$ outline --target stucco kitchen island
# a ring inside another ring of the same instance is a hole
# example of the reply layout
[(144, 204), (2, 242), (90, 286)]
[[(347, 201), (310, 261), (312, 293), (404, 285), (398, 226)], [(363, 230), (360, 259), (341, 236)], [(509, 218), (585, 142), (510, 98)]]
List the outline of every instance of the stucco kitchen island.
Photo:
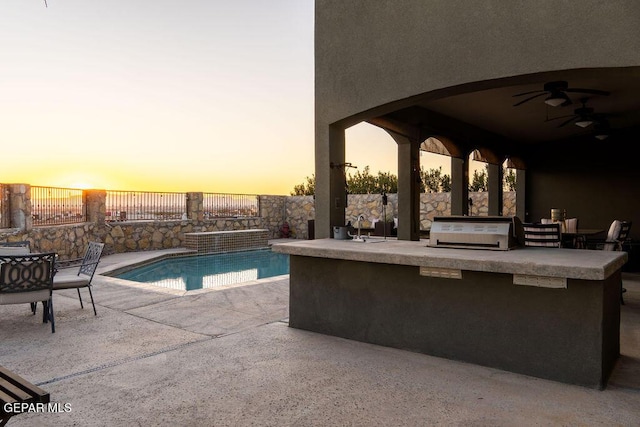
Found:
[(296, 328), (478, 364), (552, 380), (603, 389), (619, 355), (621, 268), (627, 258), (626, 253), (552, 248), (520, 248), (508, 251), (472, 250), (427, 247), (426, 241), (372, 240), (363, 244), (346, 240), (321, 239), (275, 244), (272, 250), (290, 255), (290, 326)]

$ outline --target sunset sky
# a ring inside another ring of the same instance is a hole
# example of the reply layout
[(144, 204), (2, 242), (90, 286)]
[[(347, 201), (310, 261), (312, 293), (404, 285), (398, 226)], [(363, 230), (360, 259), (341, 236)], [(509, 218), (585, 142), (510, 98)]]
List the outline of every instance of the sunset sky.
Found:
[[(287, 194), (314, 172), (313, 151), (313, 62), (314, 0), (190, 0), (186, 1), (144, 0), (47, 0), (48, 8), (43, 0), (1, 0), (0, 5), (0, 140), (2, 147), (0, 182), (62, 187), (149, 191), (194, 191), (263, 194)], [(372, 171), (397, 172), (396, 147), (392, 139), (379, 129), (363, 123), (347, 130), (347, 160), (362, 168), (368, 164)]]

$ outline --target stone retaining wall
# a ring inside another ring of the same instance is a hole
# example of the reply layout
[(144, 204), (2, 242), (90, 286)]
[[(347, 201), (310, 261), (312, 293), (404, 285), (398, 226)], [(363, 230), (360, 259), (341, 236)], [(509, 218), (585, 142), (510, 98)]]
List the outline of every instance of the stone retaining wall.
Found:
[(175, 248), (185, 246), (185, 233), (198, 232), (256, 229), (262, 228), (260, 218), (230, 219), (232, 218), (203, 221), (150, 221), (120, 222), (112, 224), (101, 224), (87, 223), (63, 225), (48, 227), (35, 227), (31, 231), (9, 230), (0, 232), (0, 241), (14, 241), (27, 240), (31, 242), (32, 252), (44, 252), (53, 251), (57, 252), (62, 260), (82, 257), (89, 241), (99, 241), (105, 243), (104, 254)]

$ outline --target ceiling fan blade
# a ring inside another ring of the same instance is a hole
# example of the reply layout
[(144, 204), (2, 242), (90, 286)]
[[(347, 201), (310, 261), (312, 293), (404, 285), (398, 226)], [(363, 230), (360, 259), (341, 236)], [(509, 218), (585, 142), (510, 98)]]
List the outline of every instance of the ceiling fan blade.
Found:
[(592, 89), (574, 88), (570, 88), (565, 90), (565, 92), (582, 93), (606, 96), (610, 95), (610, 92), (600, 90)]
[(570, 114), (572, 115), (566, 115), (550, 118), (544, 121), (546, 122), (555, 120), (560, 119), (564, 119), (570, 117), (574, 118), (577, 116), (574, 114)]
[(518, 106), (533, 99), (537, 98), (541, 96), (545, 96), (546, 94), (546, 92), (542, 92), (544, 93), (541, 93), (525, 99), (513, 105), (514, 107), (517, 106)]
[(527, 95), (534, 94), (534, 93), (547, 92), (543, 90), (534, 90), (536, 91), (532, 91), (516, 94), (511, 96), (516, 97)]
[(566, 101), (564, 103), (560, 104), (560, 107), (569, 106), (567, 105), (572, 105), (573, 103), (569, 97), (567, 95)]
[(574, 117), (564, 122), (557, 127), (563, 127), (568, 124), (579, 119), (579, 116), (574, 116)]

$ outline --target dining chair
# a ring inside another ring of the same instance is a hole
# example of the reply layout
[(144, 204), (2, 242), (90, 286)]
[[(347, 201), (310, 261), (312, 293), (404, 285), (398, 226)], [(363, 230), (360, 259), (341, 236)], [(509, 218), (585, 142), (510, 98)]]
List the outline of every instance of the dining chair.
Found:
[(613, 220), (609, 228), (605, 240), (595, 241), (591, 242), (595, 244), (595, 249), (609, 251), (621, 251), (623, 245), (629, 237), (630, 230), (632, 223), (631, 221)]
[(559, 248), (561, 245), (561, 237), (560, 226), (558, 223), (544, 224), (525, 223), (523, 225), (525, 246), (536, 247), (552, 247)]
[(579, 249), (584, 248), (585, 244), (585, 240), (584, 236), (578, 234), (578, 218), (567, 218), (564, 222), (564, 229), (563, 233), (567, 234), (566, 238), (563, 235), (563, 246)]
[[(21, 255), (30, 254), (31, 252), (30, 242), (26, 240), (22, 241), (8, 242), (0, 242), (0, 255)], [(32, 313), (35, 314), (36, 312), (37, 303), (33, 301), (30, 305)]]
[[(596, 245), (596, 249), (611, 251), (623, 251), (623, 245), (629, 237), (630, 230), (632, 223), (631, 221), (614, 220), (610, 226), (607, 235), (606, 240)], [(623, 294), (628, 290), (621, 285), (621, 304), (624, 304)]]
[(104, 243), (90, 242), (83, 257), (80, 265), (77, 271), (70, 268), (59, 268), (53, 282), (53, 291), (65, 289), (77, 289), (79, 299), (82, 308), (84, 308), (80, 291), (81, 288), (87, 288), (89, 292), (93, 308), (94, 315), (97, 315), (94, 300), (91, 289), (92, 284), (92, 280), (100, 260), (104, 247)]
[(43, 253), (39, 254), (11, 255), (0, 255), (0, 305), (11, 304), (34, 303), (41, 301), (44, 307), (43, 314), (43, 323), (51, 322), (51, 332), (55, 333), (55, 326), (52, 297), (54, 269), (56, 254), (52, 253)]

